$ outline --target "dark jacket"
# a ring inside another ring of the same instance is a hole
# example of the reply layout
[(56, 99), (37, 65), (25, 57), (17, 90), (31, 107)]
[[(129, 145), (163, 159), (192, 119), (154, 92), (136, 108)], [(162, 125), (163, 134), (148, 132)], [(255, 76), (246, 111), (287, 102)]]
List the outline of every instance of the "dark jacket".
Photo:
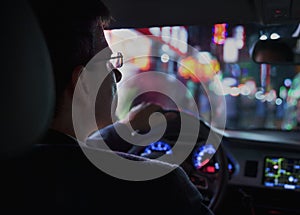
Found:
[[(6, 205), (11, 212), (18, 212), (36, 214), (196, 214), (211, 215), (212, 213), (202, 202), (202, 197), (196, 188), (190, 181), (182, 168), (160, 162), (153, 162), (147, 159), (134, 156), (124, 153), (117, 154), (127, 159), (144, 161), (146, 165), (152, 165), (158, 168), (171, 168), (175, 169), (166, 175), (152, 180), (142, 181), (129, 181), (117, 178), (103, 172), (90, 162), (79, 146), (76, 140), (64, 134), (51, 130), (47, 134), (36, 146), (33, 150), (30, 156), (24, 157), (22, 161), (18, 160), (15, 165), (11, 164), (10, 174), (6, 178), (10, 187), (7, 187)], [(100, 156), (106, 157), (110, 152), (103, 150), (98, 150)], [(10, 202), (14, 202), (17, 207), (9, 207)]]

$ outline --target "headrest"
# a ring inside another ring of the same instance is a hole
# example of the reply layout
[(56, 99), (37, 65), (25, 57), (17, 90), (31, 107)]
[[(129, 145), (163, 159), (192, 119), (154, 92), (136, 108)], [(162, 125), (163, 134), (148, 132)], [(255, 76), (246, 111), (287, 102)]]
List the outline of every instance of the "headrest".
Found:
[(28, 148), (43, 135), (49, 125), (53, 110), (54, 102), (54, 84), (50, 59), (46, 45), (36, 20), (30, 7), (26, 0), (18, 1), (5, 1), (0, 10), (1, 17), (0, 21), (2, 30), (0, 38), (1, 56), (1, 109), (1, 130), (0, 159), (14, 156), (23, 152)]

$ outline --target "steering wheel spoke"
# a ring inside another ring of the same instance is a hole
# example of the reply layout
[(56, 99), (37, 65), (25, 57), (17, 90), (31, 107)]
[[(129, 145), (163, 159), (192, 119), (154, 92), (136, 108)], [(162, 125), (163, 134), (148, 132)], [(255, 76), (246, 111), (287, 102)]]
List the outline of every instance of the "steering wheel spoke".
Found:
[(209, 180), (205, 176), (198, 174), (194, 174), (190, 176), (190, 178), (192, 182), (198, 189), (202, 191), (202, 190), (204, 191), (208, 190), (209, 186), (208, 183), (209, 185)]

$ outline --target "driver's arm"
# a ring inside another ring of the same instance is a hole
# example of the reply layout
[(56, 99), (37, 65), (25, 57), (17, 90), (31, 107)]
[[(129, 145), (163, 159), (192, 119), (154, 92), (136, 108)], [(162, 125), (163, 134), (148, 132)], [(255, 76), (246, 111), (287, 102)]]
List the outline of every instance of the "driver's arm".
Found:
[[(138, 142), (137, 137), (134, 136), (135, 133), (146, 133), (150, 131), (149, 119), (152, 114), (156, 112), (161, 112), (162, 110), (161, 106), (157, 104), (149, 103), (142, 103), (132, 108), (124, 119), (120, 120), (113, 124), (103, 128), (95, 132), (91, 135), (87, 141), (87, 145), (94, 147), (102, 148), (99, 140), (103, 140), (108, 145), (110, 149), (116, 151), (127, 152), (132, 146), (133, 141)], [(153, 126), (158, 125), (162, 123), (161, 117), (152, 117)], [(172, 113), (165, 113), (164, 115), (167, 120), (170, 120), (176, 117), (176, 114)], [(121, 132), (120, 136), (117, 131)]]

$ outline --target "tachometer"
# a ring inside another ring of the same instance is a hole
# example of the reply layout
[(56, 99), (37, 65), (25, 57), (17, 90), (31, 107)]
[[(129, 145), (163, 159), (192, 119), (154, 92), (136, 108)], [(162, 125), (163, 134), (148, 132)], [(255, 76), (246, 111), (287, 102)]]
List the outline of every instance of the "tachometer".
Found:
[(193, 166), (197, 169), (199, 169), (207, 164), (216, 152), (216, 150), (213, 145), (209, 144), (207, 144), (197, 148), (193, 153), (192, 156), (192, 160)]

